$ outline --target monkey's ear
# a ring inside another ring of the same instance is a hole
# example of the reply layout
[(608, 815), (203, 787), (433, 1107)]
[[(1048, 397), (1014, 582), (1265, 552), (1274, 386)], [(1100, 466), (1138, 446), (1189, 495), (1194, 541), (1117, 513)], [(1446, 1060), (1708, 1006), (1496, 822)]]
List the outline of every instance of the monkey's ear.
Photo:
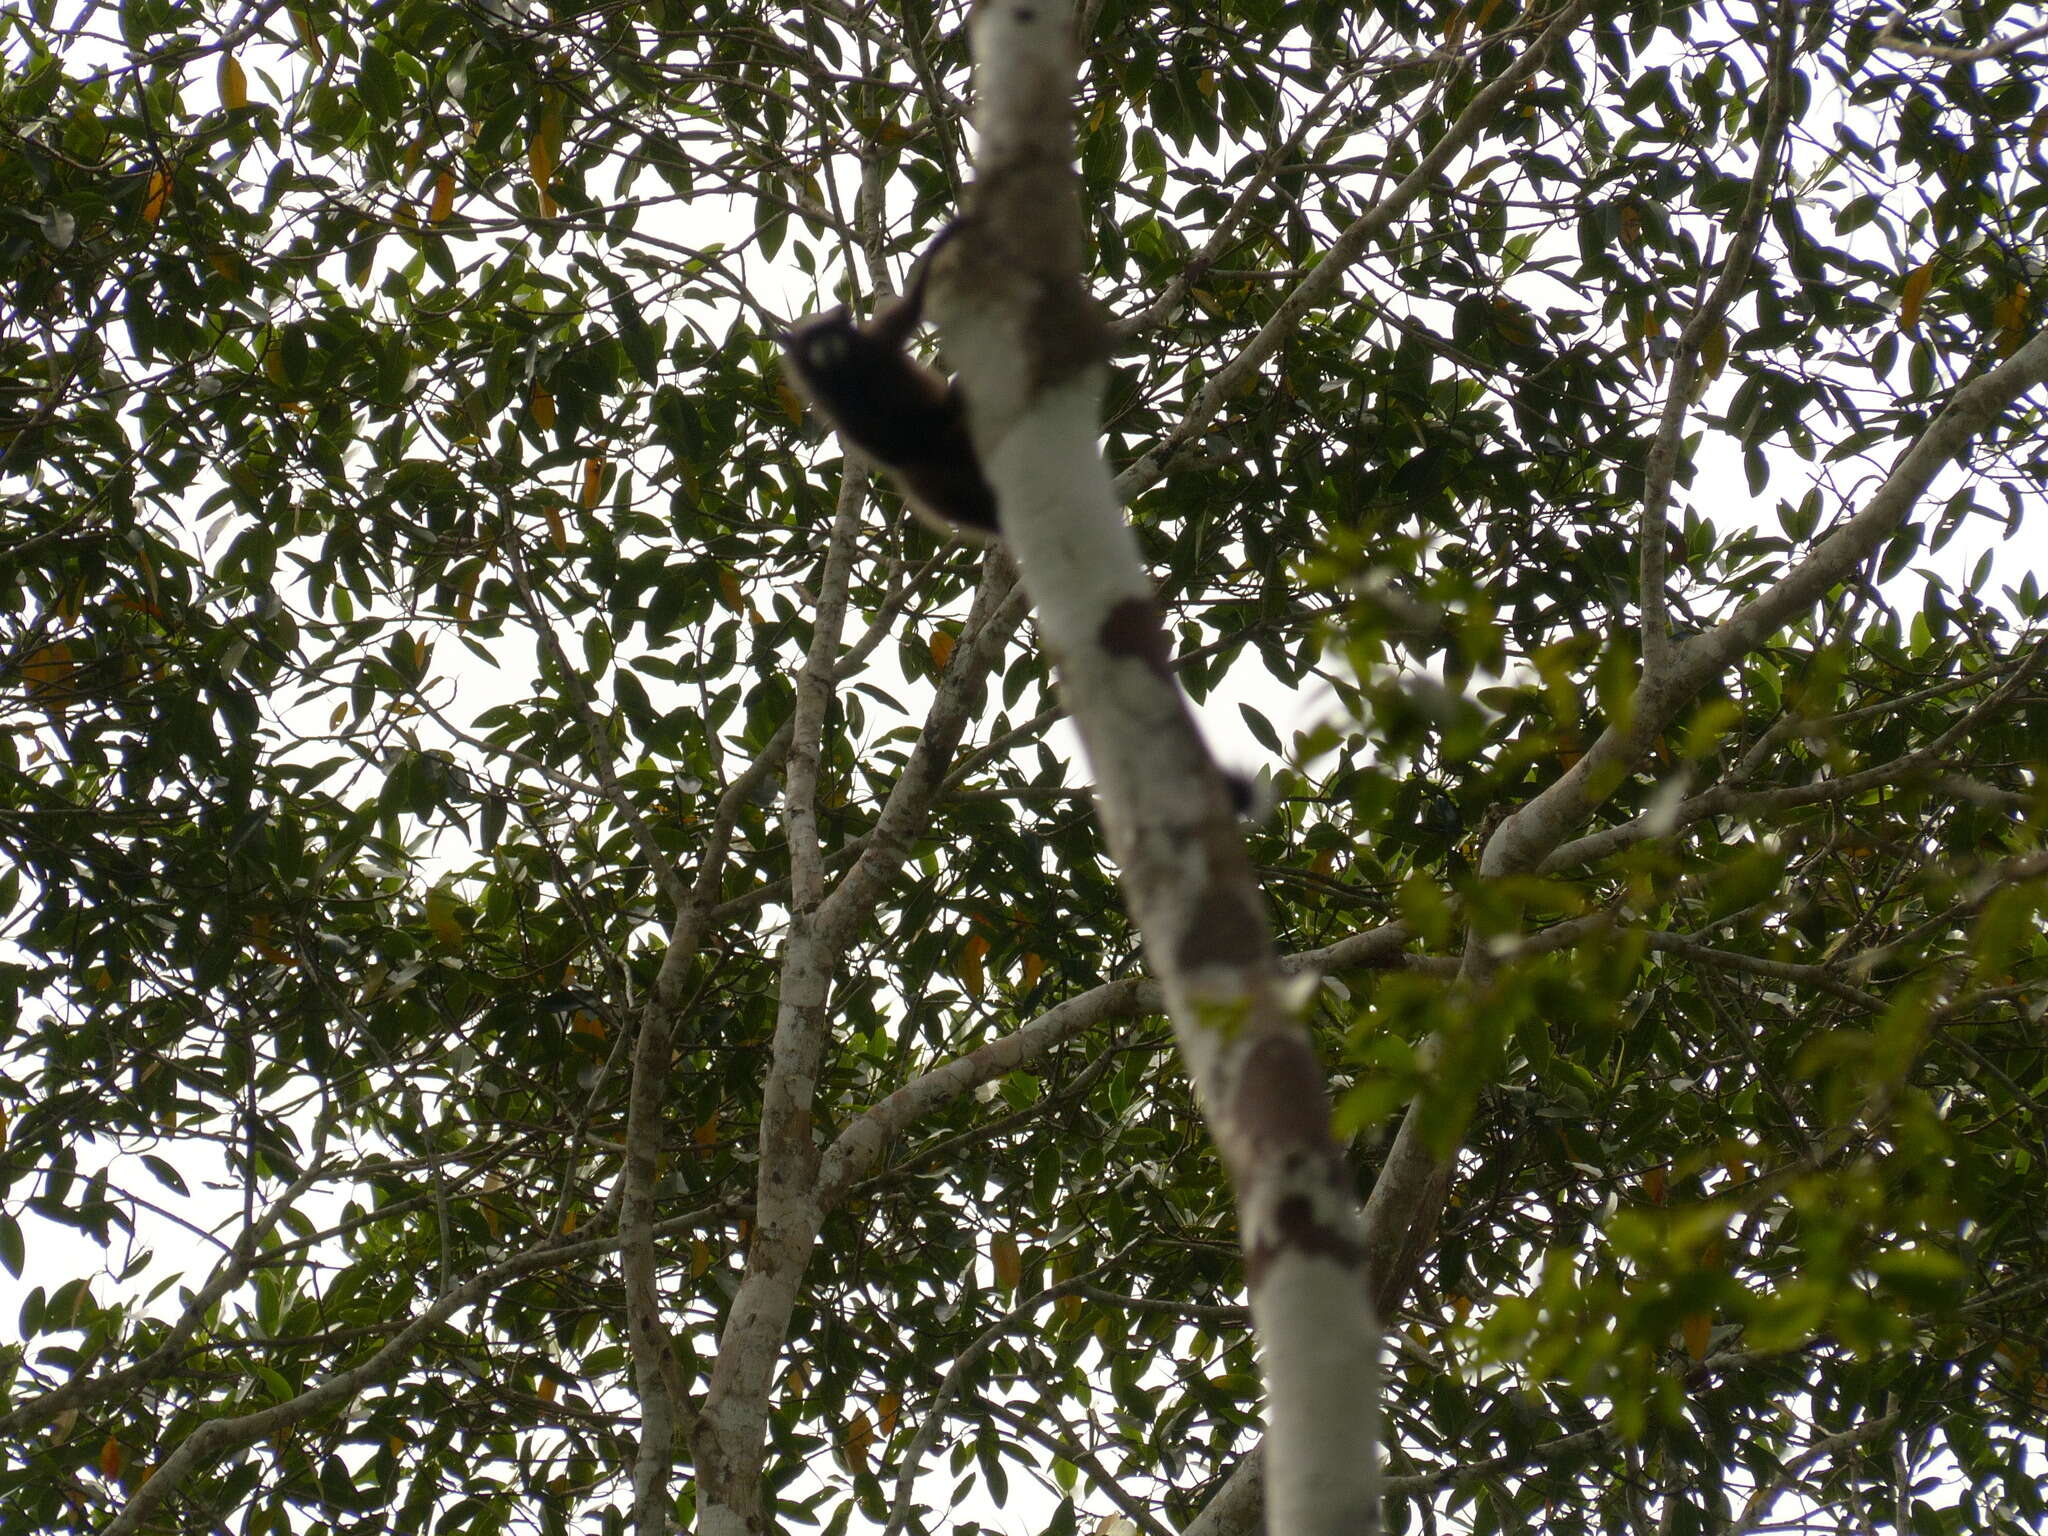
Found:
[(880, 345), (895, 349), (901, 349), (922, 324), (922, 283), (916, 291), (885, 300), (865, 329), (867, 335)]

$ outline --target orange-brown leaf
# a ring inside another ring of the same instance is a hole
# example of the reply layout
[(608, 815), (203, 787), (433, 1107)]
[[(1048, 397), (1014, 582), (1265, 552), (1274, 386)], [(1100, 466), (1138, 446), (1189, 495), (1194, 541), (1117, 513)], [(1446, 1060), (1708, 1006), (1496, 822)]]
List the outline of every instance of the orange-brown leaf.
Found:
[(840, 1438), (840, 1459), (848, 1471), (865, 1471), (869, 1464), (869, 1453), (876, 1439), (873, 1424), (865, 1409), (857, 1410), (845, 1425)]
[(171, 186), (171, 178), (165, 170), (160, 168), (152, 171), (141, 206), (141, 218), (145, 224), (154, 225), (159, 219), (166, 203)]
[(1682, 1338), (1689, 1357), (1696, 1362), (1704, 1359), (1710, 1343), (1712, 1322), (1711, 1314), (1694, 1313), (1686, 1315), (1681, 1324)]
[(456, 179), (452, 169), (444, 168), (436, 175), (426, 221), (431, 225), (438, 225), (446, 221), (453, 212), (456, 188)]
[(1022, 1256), (1016, 1239), (1008, 1233), (1000, 1233), (991, 1238), (990, 1257), (997, 1285), (1005, 1292), (1013, 1292), (1022, 1280)]
[(985, 984), (985, 959), (989, 950), (988, 941), (979, 934), (969, 936), (962, 948), (956, 974), (971, 995), (978, 997), (982, 994)]
[(718, 570), (717, 584), (720, 600), (725, 607), (736, 614), (745, 612), (745, 599), (738, 576), (732, 569), (723, 567)]
[(68, 695), (75, 668), (72, 651), (67, 642), (59, 640), (44, 646), (29, 655), (18, 667), (27, 684), (30, 697), (38, 697), (54, 694)]
[(1898, 320), (1898, 329), (1909, 334), (1916, 333), (1924, 301), (1930, 290), (1934, 272), (1934, 262), (1932, 258), (1906, 275), (1903, 285)]

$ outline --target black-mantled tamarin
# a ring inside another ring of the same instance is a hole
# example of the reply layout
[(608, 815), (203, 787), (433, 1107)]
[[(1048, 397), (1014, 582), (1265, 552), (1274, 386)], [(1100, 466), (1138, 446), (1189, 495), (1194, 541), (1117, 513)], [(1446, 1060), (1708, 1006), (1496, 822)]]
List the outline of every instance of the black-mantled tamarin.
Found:
[[(922, 322), (925, 291), (935, 254), (962, 226), (958, 219), (944, 227), (916, 262), (902, 295), (861, 325), (844, 305), (797, 321), (781, 339), (789, 375), (843, 438), (887, 473), (920, 519), (944, 533), (987, 540), (1000, 535), (997, 503), (969, 436), (964, 398), (957, 383), (911, 357), (905, 346)], [(1234, 811), (1248, 817), (1261, 815), (1259, 789), (1245, 775), (1219, 769)]]
[(961, 226), (957, 220), (941, 230), (916, 263), (901, 297), (885, 305), (865, 324), (856, 322), (845, 306), (801, 319), (781, 339), (789, 375), (843, 438), (885, 470), (916, 514), (938, 530), (987, 540), (1000, 532), (995, 496), (984, 475), (968, 431), (964, 399), (957, 383), (908, 355), (907, 343), (922, 322), (925, 292), (934, 256)]

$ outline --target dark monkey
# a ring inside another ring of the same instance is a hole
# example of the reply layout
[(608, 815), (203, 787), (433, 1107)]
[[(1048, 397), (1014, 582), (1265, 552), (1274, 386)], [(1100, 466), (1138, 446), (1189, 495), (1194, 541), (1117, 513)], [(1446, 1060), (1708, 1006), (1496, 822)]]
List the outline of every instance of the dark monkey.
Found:
[(964, 400), (956, 383), (911, 357), (905, 345), (922, 322), (925, 291), (934, 256), (960, 227), (958, 220), (944, 227), (916, 263), (903, 294), (861, 325), (844, 305), (799, 321), (781, 338), (788, 370), (793, 380), (845, 440), (888, 473), (914, 512), (938, 530), (986, 539), (1000, 533), (995, 499), (968, 434)]
[[(957, 383), (909, 356), (905, 345), (921, 324), (926, 286), (935, 254), (961, 227), (957, 220), (942, 229), (916, 263), (902, 295), (862, 326), (844, 305), (799, 321), (781, 338), (788, 372), (842, 437), (890, 475), (914, 513), (940, 531), (984, 539), (1000, 534), (997, 505), (968, 434), (964, 400)], [(1257, 816), (1260, 794), (1251, 779), (1220, 769), (1233, 808), (1240, 816)]]

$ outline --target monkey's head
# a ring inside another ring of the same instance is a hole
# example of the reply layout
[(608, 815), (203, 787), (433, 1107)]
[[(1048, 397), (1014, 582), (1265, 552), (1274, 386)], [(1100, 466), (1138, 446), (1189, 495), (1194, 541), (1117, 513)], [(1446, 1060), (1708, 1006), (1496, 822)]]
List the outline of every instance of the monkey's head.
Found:
[(881, 343), (854, 321), (848, 308), (841, 306), (801, 320), (779, 339), (790, 366), (815, 399), (831, 408), (868, 383), (878, 367), (886, 367), (893, 348)]

